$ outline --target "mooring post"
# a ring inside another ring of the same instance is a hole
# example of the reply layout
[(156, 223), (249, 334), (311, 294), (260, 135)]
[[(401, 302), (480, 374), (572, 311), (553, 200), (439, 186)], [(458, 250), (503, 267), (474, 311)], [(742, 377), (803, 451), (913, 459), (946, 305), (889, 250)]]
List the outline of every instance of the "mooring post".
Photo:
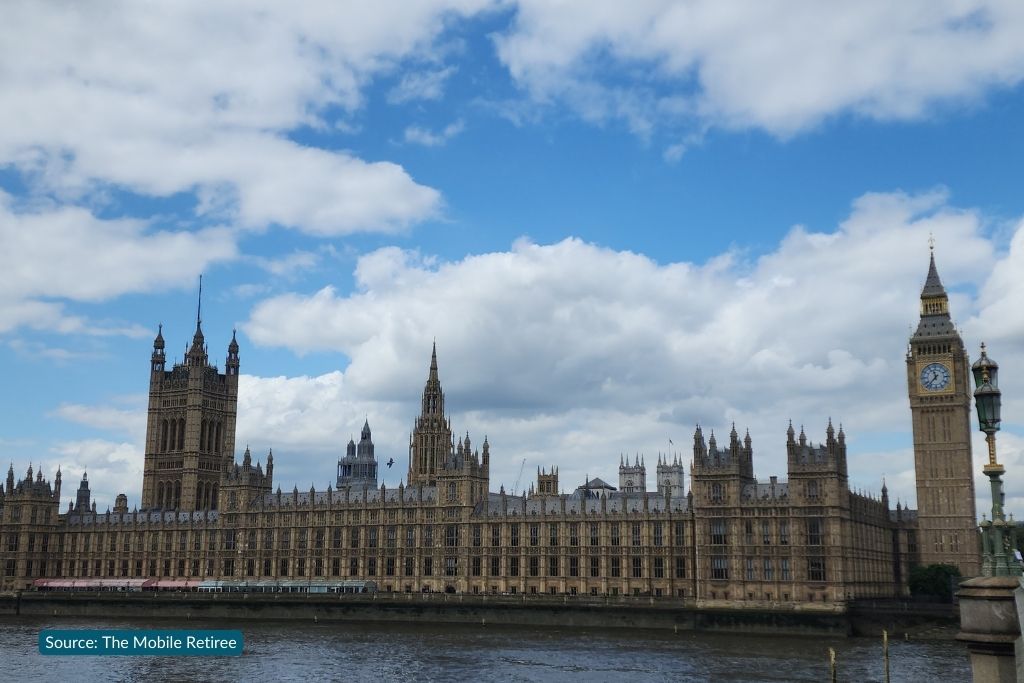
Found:
[(884, 683), (890, 683), (889, 647), (887, 630), (883, 630), (883, 651), (884, 673)]

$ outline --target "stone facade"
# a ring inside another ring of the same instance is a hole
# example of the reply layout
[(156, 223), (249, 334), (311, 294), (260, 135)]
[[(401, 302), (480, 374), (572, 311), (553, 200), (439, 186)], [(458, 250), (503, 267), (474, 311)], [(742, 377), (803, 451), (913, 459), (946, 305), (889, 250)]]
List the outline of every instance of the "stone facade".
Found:
[[(515, 495), (489, 489), (490, 443), (486, 437), (476, 450), (468, 434), (456, 439), (445, 406), (435, 347), (410, 440), (408, 482), (394, 487), (341, 479), (337, 488), (283, 491), (273, 489), (273, 454), (254, 464), (248, 447), (240, 464), (232, 463), (239, 349), (233, 338), (224, 375), (208, 365), (199, 325), (184, 364), (164, 372), (162, 335), (154, 343), (142, 510), (129, 511), (120, 496), (114, 511), (97, 512), (84, 477), (76, 503), (60, 514), (60, 472), (52, 486), (32, 470), (17, 483), (12, 468), (0, 496), (1, 588), (27, 588), (35, 578), (191, 578), (328, 581), (336, 577), (375, 581), (383, 591), (543, 594), (634, 595), (681, 599), (701, 606), (832, 609), (854, 598), (904, 595), (908, 568), (919, 560), (919, 518), (913, 510), (891, 509), (886, 488), (878, 498), (849, 490), (845, 432), (827, 423), (822, 444), (815, 444), (790, 424), (786, 432), (787, 480), (754, 478), (752, 437), (732, 429), (723, 445), (699, 426), (694, 433), (690, 489), (686, 491), (682, 461), (658, 457), (656, 492), (647, 490), (642, 461), (620, 462), (620, 491), (594, 477), (568, 494), (559, 493), (558, 468), (540, 470), (529, 494)], [(958, 383), (967, 381), (962, 367), (954, 367)], [(921, 411), (915, 404), (915, 444)], [(363, 441), (372, 445), (367, 422)], [(946, 448), (962, 452), (960, 441)]]
[(921, 295), (921, 311), (919, 324), (909, 343), (906, 358), (908, 390), (911, 406), (917, 498), (918, 547), (922, 564), (949, 563), (958, 566), (964, 577), (980, 575), (980, 547), (976, 512), (971, 443), (972, 399), (970, 364), (963, 342), (950, 317), (947, 294), (940, 280), (932, 254), (927, 279)]

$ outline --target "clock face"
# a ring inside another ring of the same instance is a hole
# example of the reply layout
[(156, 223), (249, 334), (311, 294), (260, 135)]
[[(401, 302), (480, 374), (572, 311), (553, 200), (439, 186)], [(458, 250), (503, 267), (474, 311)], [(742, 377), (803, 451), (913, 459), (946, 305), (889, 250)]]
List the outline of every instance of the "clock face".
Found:
[(921, 372), (920, 379), (922, 385), (926, 390), (933, 391), (938, 391), (946, 388), (950, 380), (950, 371), (946, 366), (940, 363), (931, 363), (923, 368)]

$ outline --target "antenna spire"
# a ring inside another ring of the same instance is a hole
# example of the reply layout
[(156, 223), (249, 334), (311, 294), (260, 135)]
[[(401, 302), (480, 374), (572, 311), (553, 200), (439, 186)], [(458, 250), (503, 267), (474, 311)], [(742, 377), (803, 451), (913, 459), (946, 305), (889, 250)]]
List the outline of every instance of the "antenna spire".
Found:
[(199, 277), (198, 305), (197, 308), (197, 329), (201, 323), (201, 308), (202, 286), (202, 274), (200, 274)]

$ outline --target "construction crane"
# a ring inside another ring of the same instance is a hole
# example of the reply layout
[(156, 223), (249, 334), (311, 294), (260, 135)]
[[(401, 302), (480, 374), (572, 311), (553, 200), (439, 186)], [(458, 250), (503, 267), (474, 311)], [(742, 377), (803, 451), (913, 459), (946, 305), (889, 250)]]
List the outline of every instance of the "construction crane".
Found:
[(520, 470), (516, 480), (512, 488), (512, 495), (514, 496), (525, 467), (526, 459), (525, 457), (522, 462)]

